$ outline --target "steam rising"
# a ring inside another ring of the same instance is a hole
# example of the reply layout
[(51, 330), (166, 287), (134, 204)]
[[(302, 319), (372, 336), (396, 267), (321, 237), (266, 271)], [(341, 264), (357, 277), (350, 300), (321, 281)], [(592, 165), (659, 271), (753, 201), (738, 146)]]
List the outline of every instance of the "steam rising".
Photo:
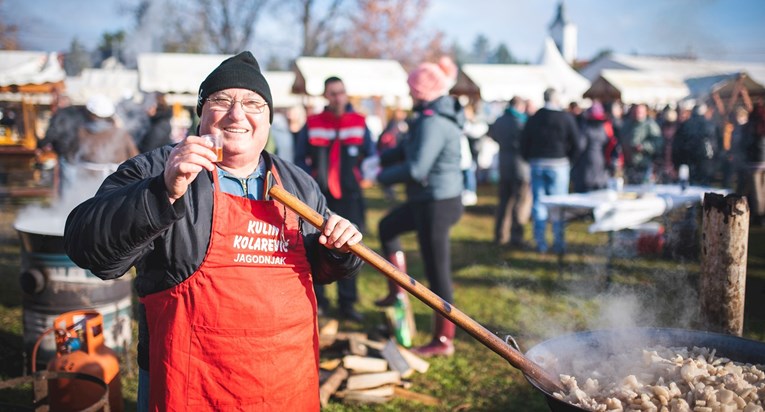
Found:
[(56, 236), (63, 236), (67, 216), (73, 208), (94, 195), (106, 176), (107, 168), (102, 172), (93, 173), (81, 167), (75, 166), (76, 182), (66, 186), (60, 198), (53, 201), (51, 205), (34, 204), (22, 209), (18, 213), (14, 226), (16, 230), (29, 233)]
[[(617, 277), (618, 282), (607, 286), (604, 282), (605, 268), (603, 264), (590, 265), (567, 270), (575, 273), (572, 279), (557, 278), (556, 285), (564, 287), (556, 293), (555, 299), (564, 302), (562, 312), (551, 317), (549, 308), (526, 308), (535, 313), (530, 317), (535, 324), (536, 330), (550, 340), (527, 349), (527, 357), (555, 377), (575, 376), (582, 386), (594, 382), (587, 379), (601, 379), (604, 385), (615, 376), (624, 377), (632, 374), (640, 379), (645, 375), (645, 350), (656, 347), (705, 347), (724, 353), (729, 352), (732, 359), (736, 359), (729, 342), (712, 338), (702, 342), (703, 333), (691, 331), (698, 328), (699, 306), (696, 276), (692, 276), (683, 264), (668, 265), (665, 270), (654, 269), (652, 264), (650, 270), (637, 270), (628, 278)], [(615, 371), (619, 374), (603, 375), (604, 371)], [(606, 254), (596, 250), (594, 254), (602, 256)]]
[(135, 65), (139, 53), (152, 52), (160, 52), (162, 48), (161, 38), (167, 28), (167, 14), (172, 12), (168, 8), (168, 0), (148, 1), (148, 3), (139, 23), (135, 30), (126, 39), (126, 43), (124, 52), (124, 56), (129, 65)]

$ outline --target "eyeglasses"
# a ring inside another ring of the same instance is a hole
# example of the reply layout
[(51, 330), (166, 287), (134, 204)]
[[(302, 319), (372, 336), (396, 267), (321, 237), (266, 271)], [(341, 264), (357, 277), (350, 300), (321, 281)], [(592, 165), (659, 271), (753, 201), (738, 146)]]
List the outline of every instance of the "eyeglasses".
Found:
[(211, 110), (219, 112), (228, 112), (236, 102), (240, 103), (243, 111), (252, 114), (258, 114), (263, 113), (267, 104), (266, 102), (254, 99), (246, 99), (238, 100), (221, 97), (211, 98), (206, 99)]

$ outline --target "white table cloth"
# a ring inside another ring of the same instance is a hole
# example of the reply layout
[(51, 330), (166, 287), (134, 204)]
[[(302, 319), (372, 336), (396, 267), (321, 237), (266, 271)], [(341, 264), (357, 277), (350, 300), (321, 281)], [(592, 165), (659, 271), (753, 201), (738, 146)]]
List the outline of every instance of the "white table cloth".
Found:
[(684, 190), (678, 185), (626, 185), (621, 193), (610, 190), (602, 190), (585, 193), (576, 193), (561, 195), (545, 196), (541, 199), (541, 203), (549, 207), (551, 214), (564, 213), (569, 209), (591, 210), (594, 222), (589, 228), (590, 232), (616, 231), (630, 228), (647, 222), (668, 212), (673, 209), (701, 202), (705, 193), (710, 192), (726, 195), (729, 190), (717, 188), (698, 186), (689, 186)]

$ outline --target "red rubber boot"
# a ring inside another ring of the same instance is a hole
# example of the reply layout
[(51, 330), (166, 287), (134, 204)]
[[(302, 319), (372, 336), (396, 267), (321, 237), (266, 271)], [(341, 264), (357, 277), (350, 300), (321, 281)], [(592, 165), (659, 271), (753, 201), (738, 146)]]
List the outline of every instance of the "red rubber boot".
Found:
[(424, 358), (436, 356), (451, 356), (454, 352), (453, 340), (455, 333), (455, 324), (445, 318), (439, 314), (435, 314), (433, 338), (431, 342), (424, 346), (414, 349), (413, 352), (419, 356)]
[[(375, 305), (379, 307), (387, 307), (392, 306), (396, 301), (398, 293), (404, 293), (404, 289), (392, 280), (388, 280), (388, 295), (374, 302)], [(406, 274), (406, 263), (404, 251), (397, 251), (388, 256), (388, 260), (398, 269)]]

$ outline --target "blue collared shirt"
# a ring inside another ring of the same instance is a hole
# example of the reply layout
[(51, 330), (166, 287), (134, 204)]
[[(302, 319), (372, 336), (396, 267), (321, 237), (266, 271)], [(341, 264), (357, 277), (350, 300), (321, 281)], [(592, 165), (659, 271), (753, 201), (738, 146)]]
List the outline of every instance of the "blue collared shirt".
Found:
[(245, 178), (238, 177), (216, 166), (221, 191), (232, 195), (246, 197), (252, 200), (263, 200), (265, 176), (266, 173), (265, 166), (262, 156), (257, 168), (250, 175)]

